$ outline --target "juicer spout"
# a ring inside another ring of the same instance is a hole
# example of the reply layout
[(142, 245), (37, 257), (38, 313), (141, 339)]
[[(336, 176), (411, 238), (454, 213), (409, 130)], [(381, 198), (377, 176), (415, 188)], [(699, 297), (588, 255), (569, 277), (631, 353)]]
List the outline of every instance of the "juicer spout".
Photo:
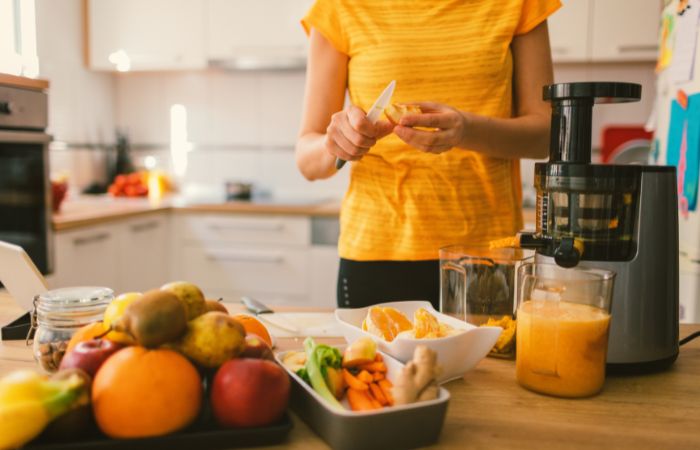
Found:
[(515, 237), (510, 237), (490, 242), (490, 248), (508, 247), (532, 249), (538, 252), (542, 252), (547, 249), (553, 250), (552, 254), (557, 265), (567, 268), (575, 267), (579, 263), (584, 251), (584, 246), (583, 241), (577, 238), (571, 237), (554, 238), (533, 232), (518, 232)]

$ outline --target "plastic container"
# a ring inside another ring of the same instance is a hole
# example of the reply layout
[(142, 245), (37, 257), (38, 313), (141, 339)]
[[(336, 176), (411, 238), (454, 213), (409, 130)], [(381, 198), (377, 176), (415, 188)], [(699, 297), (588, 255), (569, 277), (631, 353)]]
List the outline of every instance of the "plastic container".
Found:
[[(278, 360), (289, 374), (292, 380), (291, 398), (290, 403), (291, 407), (303, 421), (334, 449), (339, 450), (406, 449), (426, 446), (434, 443), (438, 440), (444, 421), (450, 396), (446, 389), (440, 387), (437, 399), (403, 405), (388, 407), (379, 410), (360, 412), (350, 410), (340, 411), (333, 408), (302, 379), (282, 364), (286, 352), (277, 355)], [(392, 381), (403, 365), (395, 359), (383, 354), (388, 371), (387, 378)]]
[(34, 328), (33, 351), (35, 359), (43, 369), (49, 372), (56, 371), (66, 350), (68, 343), (75, 332), (84, 325), (102, 320), (105, 310), (114, 297), (113, 290), (103, 287), (71, 287), (49, 291), (36, 297), (34, 301), (34, 310), (32, 314), (32, 327)]

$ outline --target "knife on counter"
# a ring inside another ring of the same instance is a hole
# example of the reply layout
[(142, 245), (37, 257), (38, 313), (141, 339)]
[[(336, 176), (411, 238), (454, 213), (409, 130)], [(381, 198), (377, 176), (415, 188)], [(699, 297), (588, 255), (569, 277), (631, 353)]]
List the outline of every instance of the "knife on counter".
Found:
[(255, 315), (259, 319), (267, 324), (285, 331), (296, 334), (300, 334), (301, 330), (292, 324), (288, 323), (279, 323), (282, 321), (276, 320), (270, 320), (265, 315), (274, 315), (274, 311), (272, 310), (263, 303), (250, 297), (244, 296), (240, 298), (247, 310)]
[[(387, 106), (388, 106), (392, 97), (396, 84), (395, 80), (392, 80), (385, 88), (367, 113), (367, 118), (371, 123), (375, 124)], [(344, 166), (347, 161), (337, 158), (336, 159), (335, 166), (338, 171)]]

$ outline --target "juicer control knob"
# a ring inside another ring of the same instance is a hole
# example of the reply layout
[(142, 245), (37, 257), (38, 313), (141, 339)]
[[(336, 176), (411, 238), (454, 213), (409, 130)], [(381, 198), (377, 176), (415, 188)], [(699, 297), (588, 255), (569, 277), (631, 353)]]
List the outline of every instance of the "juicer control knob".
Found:
[(561, 238), (558, 246), (554, 252), (554, 259), (557, 265), (567, 268), (575, 267), (581, 259), (582, 253), (575, 244), (575, 239), (571, 237)]

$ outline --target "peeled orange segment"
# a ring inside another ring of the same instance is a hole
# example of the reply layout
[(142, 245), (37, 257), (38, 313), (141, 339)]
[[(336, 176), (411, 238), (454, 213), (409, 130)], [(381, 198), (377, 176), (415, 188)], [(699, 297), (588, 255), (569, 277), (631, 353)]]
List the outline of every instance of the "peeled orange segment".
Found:
[(421, 114), (422, 112), (421, 108), (417, 105), (405, 104), (390, 104), (384, 111), (386, 116), (392, 124), (397, 125), (399, 124), (400, 120), (404, 115), (411, 114)]
[(375, 306), (368, 309), (367, 315), (362, 324), (362, 329), (370, 333), (380, 337), (389, 342), (393, 341), (399, 333), (413, 328), (411, 322), (399, 311), (394, 308), (388, 307), (381, 307)]
[(414, 312), (415, 338), (419, 339), (426, 338), (436, 338), (441, 337), (441, 326), (437, 319), (424, 308), (420, 308)]

